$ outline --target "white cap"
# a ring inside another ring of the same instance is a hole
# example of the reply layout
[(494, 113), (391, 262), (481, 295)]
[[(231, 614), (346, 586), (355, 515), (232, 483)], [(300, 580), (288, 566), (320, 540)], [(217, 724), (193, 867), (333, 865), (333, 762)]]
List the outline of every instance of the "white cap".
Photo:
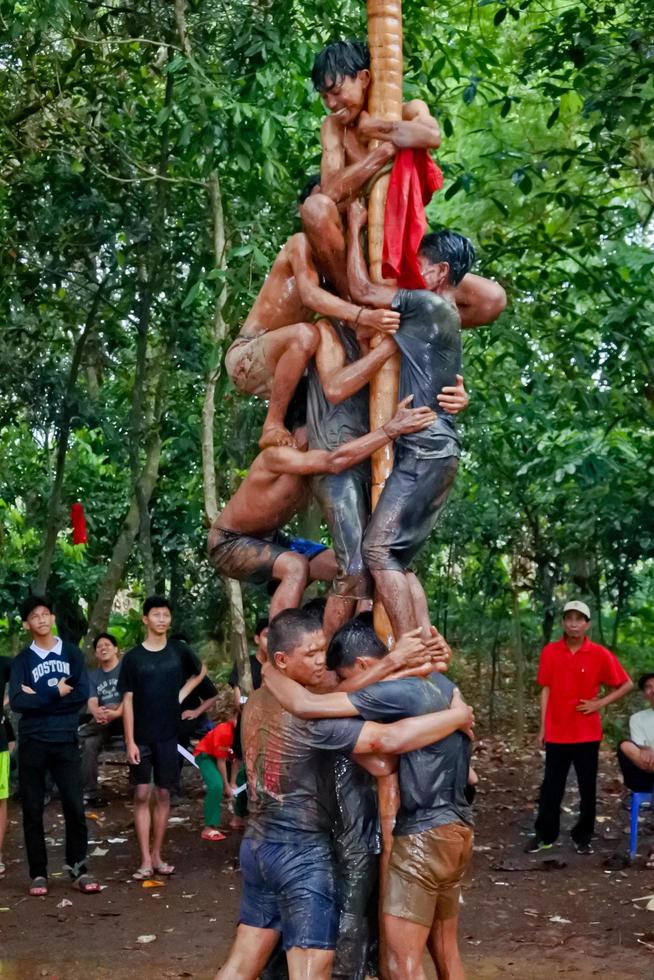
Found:
[(591, 619), (591, 615), (590, 610), (587, 604), (581, 601), (573, 600), (566, 603), (563, 609), (563, 615), (570, 611), (578, 611), (589, 620)]

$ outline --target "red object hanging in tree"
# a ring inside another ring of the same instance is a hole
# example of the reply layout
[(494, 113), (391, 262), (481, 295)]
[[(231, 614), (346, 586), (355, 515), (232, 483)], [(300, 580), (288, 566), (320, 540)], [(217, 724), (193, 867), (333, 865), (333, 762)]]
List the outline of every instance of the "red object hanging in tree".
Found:
[(442, 174), (425, 149), (402, 148), (397, 152), (389, 180), (384, 219), (384, 242), (382, 258), (382, 274), (384, 278), (396, 279), (399, 287), (410, 289), (425, 289), (425, 284), (417, 262), (418, 248), (427, 227), (424, 209), (435, 191), (441, 190), (443, 182)]
[(82, 503), (77, 502), (72, 504), (71, 509), (71, 521), (74, 545), (83, 544), (87, 544), (87, 529), (84, 511)]

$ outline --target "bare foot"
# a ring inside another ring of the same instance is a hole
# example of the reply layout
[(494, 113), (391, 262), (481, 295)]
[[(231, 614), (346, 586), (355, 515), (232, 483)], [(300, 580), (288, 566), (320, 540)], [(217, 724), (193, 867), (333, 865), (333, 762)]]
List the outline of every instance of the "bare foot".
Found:
[(285, 446), (293, 448), (298, 448), (297, 443), (292, 434), (284, 426), (276, 426), (269, 428), (264, 427), (261, 437), (258, 444), (260, 449), (264, 449), (270, 447), (276, 447)]

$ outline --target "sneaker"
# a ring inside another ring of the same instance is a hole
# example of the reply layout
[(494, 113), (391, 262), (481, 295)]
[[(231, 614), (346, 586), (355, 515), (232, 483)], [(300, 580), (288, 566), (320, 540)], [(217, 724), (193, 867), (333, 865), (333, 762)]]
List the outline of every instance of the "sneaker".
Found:
[(538, 836), (532, 836), (529, 840), (524, 850), (525, 853), (537, 853), (541, 851), (551, 849), (553, 845), (544, 843)]
[(595, 852), (590, 842), (584, 842), (575, 844), (576, 852), (581, 855), (591, 855)]

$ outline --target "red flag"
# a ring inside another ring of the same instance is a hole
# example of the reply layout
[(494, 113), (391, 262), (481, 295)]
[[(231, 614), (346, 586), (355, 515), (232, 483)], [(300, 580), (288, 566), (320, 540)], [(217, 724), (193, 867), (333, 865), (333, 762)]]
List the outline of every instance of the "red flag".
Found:
[(442, 173), (433, 161), (426, 149), (403, 148), (397, 151), (389, 182), (385, 208), (384, 229), (384, 242), (382, 258), (382, 277), (397, 280), (399, 288), (424, 289), (425, 285), (417, 261), (418, 249), (427, 227), (424, 211), (434, 192), (441, 189), (443, 182)]
[(82, 503), (77, 502), (72, 504), (71, 509), (71, 520), (73, 536), (73, 544), (87, 544), (87, 529), (84, 511)]

